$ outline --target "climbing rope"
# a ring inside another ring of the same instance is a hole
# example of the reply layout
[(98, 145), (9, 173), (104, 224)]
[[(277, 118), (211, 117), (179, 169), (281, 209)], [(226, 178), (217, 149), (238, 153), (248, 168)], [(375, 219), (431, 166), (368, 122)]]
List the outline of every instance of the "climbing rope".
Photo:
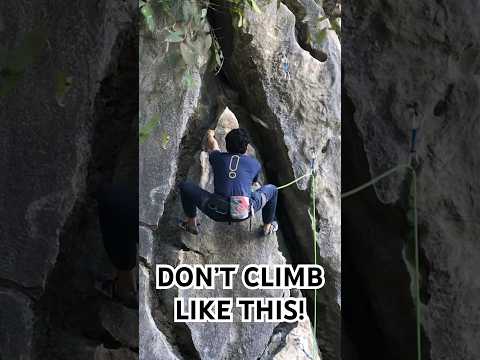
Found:
[(406, 169), (410, 171), (412, 176), (411, 183), (410, 196), (412, 196), (412, 209), (413, 214), (412, 218), (415, 260), (415, 296), (416, 318), (416, 334), (417, 356), (417, 360), (421, 360), (421, 315), (420, 308), (421, 304), (420, 295), (420, 286), (419, 255), (418, 232), (417, 201), (417, 177), (413, 162), (415, 161), (416, 151), (417, 127), (412, 127), (411, 134), (410, 158), (408, 163), (400, 164), (378, 176), (367, 182), (341, 195), (342, 199), (353, 195), (373, 185), (382, 179), (392, 174), (401, 169)]
[[(313, 236), (313, 242), (314, 262), (316, 266), (318, 264), (317, 255), (317, 248), (316, 213), (316, 172), (315, 168), (316, 156), (316, 152), (314, 148), (312, 148), (312, 157), (310, 165), (311, 168), (310, 171), (303, 175), (284, 185), (277, 187), (278, 190), (280, 190), (288, 187), (307, 177), (311, 176), (313, 178), (311, 179), (310, 194), (312, 203), (311, 204), (311, 211), (309, 211), (309, 216), (311, 221), (311, 225)], [(314, 350), (313, 359), (315, 360), (317, 357), (318, 348), (316, 339), (317, 329), (317, 289), (314, 289), (314, 308), (313, 331), (312, 347)], [(322, 150), (323, 154), (326, 150), (327, 145), (328, 147), (328, 141), (327, 144)]]
[[(312, 174), (311, 187), (312, 209), (312, 213), (310, 214), (313, 237), (314, 263), (317, 265), (317, 242), (316, 219), (316, 200), (315, 196), (316, 180), (316, 176), (313, 163), (312, 164), (312, 169), (311, 176)], [(314, 354), (313, 359), (315, 360), (317, 355), (317, 345), (316, 341), (317, 325), (317, 290), (315, 287), (314, 292), (314, 311), (313, 334), (313, 342)]]
[(307, 173), (284, 185), (277, 187), (277, 190), (280, 190), (290, 186), (296, 183), (306, 177), (310, 176), (311, 174), (312, 173)]
[[(342, 199), (352, 196), (373, 185), (379, 181), (402, 169), (406, 169), (411, 172), (412, 177), (411, 182), (412, 209), (413, 213), (412, 217), (415, 260), (415, 296), (416, 318), (417, 360), (421, 360), (421, 314), (420, 309), (421, 305), (420, 294), (420, 286), (419, 255), (418, 232), (417, 197), (417, 177), (414, 162), (416, 155), (417, 123), (412, 124), (411, 136), (410, 155), (409, 162), (400, 164), (365, 183), (340, 195)], [(316, 178), (315, 167), (316, 155), (314, 151), (311, 163), (311, 171), (303, 175), (284, 185), (277, 187), (278, 190), (286, 188), (309, 176), (312, 176), (310, 193), (312, 200), (310, 217), (313, 235), (314, 259), (315, 264), (317, 264), (317, 254), (316, 207), (315, 198)], [(317, 292), (315, 288), (314, 293), (314, 312), (313, 333), (314, 347), (315, 351), (314, 356), (314, 360), (317, 352), (316, 340), (317, 308)], [(322, 150), (323, 154), (326, 150), (328, 144)]]

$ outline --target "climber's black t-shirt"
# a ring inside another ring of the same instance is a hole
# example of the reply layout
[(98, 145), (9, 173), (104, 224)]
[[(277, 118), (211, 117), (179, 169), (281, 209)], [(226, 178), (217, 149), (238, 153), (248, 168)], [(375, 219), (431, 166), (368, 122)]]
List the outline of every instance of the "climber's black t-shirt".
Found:
[(248, 155), (234, 154), (226, 152), (221, 152), (217, 150), (209, 153), (209, 160), (213, 168), (214, 174), (214, 193), (228, 197), (234, 195), (251, 196), (251, 186), (253, 182), (257, 181), (261, 168), (260, 163), (254, 158)]

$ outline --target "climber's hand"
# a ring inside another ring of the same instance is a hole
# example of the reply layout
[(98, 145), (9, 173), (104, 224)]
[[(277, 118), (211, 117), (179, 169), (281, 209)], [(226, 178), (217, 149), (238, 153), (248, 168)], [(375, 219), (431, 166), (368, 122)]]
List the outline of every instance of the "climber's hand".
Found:
[(220, 150), (219, 145), (216, 139), (215, 138), (215, 130), (208, 130), (207, 133), (207, 147), (208, 151), (218, 151)]

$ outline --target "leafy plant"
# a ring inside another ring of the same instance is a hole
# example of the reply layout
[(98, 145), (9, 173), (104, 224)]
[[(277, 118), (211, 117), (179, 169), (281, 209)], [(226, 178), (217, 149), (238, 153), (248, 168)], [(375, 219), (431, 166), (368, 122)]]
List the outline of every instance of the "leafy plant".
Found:
[(158, 125), (160, 121), (160, 117), (159, 114), (155, 114), (152, 118), (147, 121), (139, 130), (139, 143), (142, 144), (148, 139), (154, 130)]
[(156, 27), (156, 23), (152, 6), (153, 5), (149, 2), (145, 2), (147, 1), (140, 0), (139, 3), (139, 7), (140, 11), (144, 18), (146, 26), (150, 32), (154, 32)]
[[(160, 122), (160, 114), (155, 114), (140, 128), (139, 133), (139, 141), (140, 145), (144, 144), (146, 140), (150, 137), (159, 124)], [(159, 138), (159, 144), (163, 150), (167, 150), (168, 146), (170, 142), (171, 138), (167, 131), (162, 131)]]
[(166, 150), (170, 141), (170, 135), (165, 131), (163, 131), (161, 135), (160, 141), (161, 139), (161, 145), (162, 149)]
[[(305, 23), (310, 23), (315, 30), (313, 37), (313, 39), (309, 32), (307, 36), (307, 43), (311, 46), (313, 46), (313, 41), (321, 45), (325, 40), (327, 36), (327, 31), (332, 30), (336, 32), (340, 37), (341, 29), (341, 23), (340, 17), (329, 18), (326, 16), (321, 16), (314, 18), (307, 16), (301, 21)], [(326, 25), (327, 21), (327, 19), (330, 26)]]
[(182, 8), (181, 20), (178, 20), (172, 25), (166, 28), (167, 32), (165, 39), (168, 45), (167, 50), (170, 45), (178, 44), (182, 59), (186, 68), (182, 82), (186, 87), (194, 87), (193, 75), (194, 71), (202, 68), (210, 60), (210, 50), (213, 43), (213, 39), (210, 26), (207, 19), (207, 7), (200, 8), (195, 1), (183, 1)]
[(255, 0), (227, 0), (230, 4), (230, 11), (235, 20), (235, 22), (238, 28), (241, 28), (247, 25), (245, 15), (245, 10), (247, 7), (258, 13), (261, 13), (261, 11), (257, 4)]
[[(183, 62), (179, 65), (184, 69), (183, 73), (182, 84), (188, 88), (195, 86), (193, 74), (207, 64), (210, 59), (214, 59), (214, 70), (217, 75), (220, 71), (224, 62), (224, 57), (220, 45), (213, 32), (207, 19), (207, 12), (218, 5), (213, 5), (207, 0), (186, 0), (182, 1), (168, 0), (139, 0), (139, 7), (144, 19), (145, 25), (150, 32), (156, 32), (158, 26), (155, 15), (159, 10), (170, 25), (158, 30), (166, 32), (165, 39), (167, 46), (167, 53), (173, 46), (178, 48)], [(233, 17), (238, 27), (247, 26), (244, 13), (247, 7), (258, 13), (262, 13), (255, 0), (227, 0), (228, 9)]]
[(215, 73), (218, 74), (221, 70), (223, 66), (224, 60), (223, 52), (222, 51), (219, 43), (213, 32), (212, 33), (213, 45), (212, 50), (215, 61)]

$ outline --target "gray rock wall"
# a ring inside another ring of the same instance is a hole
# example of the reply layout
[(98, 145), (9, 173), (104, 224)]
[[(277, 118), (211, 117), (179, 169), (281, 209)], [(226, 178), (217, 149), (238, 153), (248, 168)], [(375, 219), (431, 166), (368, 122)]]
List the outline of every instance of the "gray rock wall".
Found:
[[(478, 307), (473, 294), (478, 294), (478, 281), (470, 274), (478, 268), (479, 255), (477, 218), (479, 214), (477, 184), (479, 159), (476, 152), (479, 130), (479, 103), (478, 48), (480, 40), (476, 19), (480, 13), (479, 5), (467, 1), (451, 2), (424, 2), (368, 1), (344, 7), (344, 48), (345, 92), (351, 101), (354, 112), (353, 119), (361, 140), (361, 147), (365, 154), (372, 177), (408, 159), (412, 121), (414, 116), (419, 125), (418, 142), (418, 199), (422, 280), (422, 327), (424, 331), (424, 347), (430, 351), (425, 358), (438, 359), (476, 359), (480, 351), (478, 341), (473, 340), (478, 332)], [(377, 184), (374, 189), (379, 202), (389, 206), (402, 204), (405, 198), (402, 192), (406, 174), (399, 173)], [(380, 315), (379, 323), (389, 321)], [(382, 297), (373, 292), (371, 297)], [(374, 243), (381, 247), (382, 241)], [(403, 263), (405, 273), (408, 266)]]
[[(179, 264), (240, 264), (239, 273), (246, 264), (285, 264), (285, 259), (279, 251), (276, 236), (261, 238), (258, 233), (261, 222), (259, 213), (252, 223), (253, 232), (249, 232), (249, 223), (245, 222), (231, 225), (213, 222), (206, 217), (200, 215), (199, 219), (202, 224), (200, 236), (196, 237), (182, 234), (182, 242), (195, 251), (182, 252), (179, 258)], [(242, 323), (238, 321), (240, 317), (239, 309), (235, 309), (234, 314), (234, 322), (222, 324), (210, 323), (188, 323), (193, 341), (201, 359), (256, 359), (260, 357), (268, 343), (276, 323)], [(220, 288), (212, 290), (187, 290), (179, 291), (179, 295), (185, 298), (194, 297), (280, 297), (289, 295), (289, 291), (275, 290), (249, 290), (244, 288), (237, 275), (232, 290), (224, 290)], [(200, 152), (195, 158), (195, 162), (192, 166), (188, 178), (199, 183), (201, 187), (213, 193), (213, 176), (206, 152)], [(227, 108), (221, 115), (215, 128), (221, 149), (225, 151), (224, 136), (231, 130), (240, 126), (232, 112)], [(249, 153), (254, 156), (253, 148)]]
[[(318, 263), (326, 267), (327, 287), (318, 292), (318, 300), (320, 309), (318, 327), (320, 335), (320, 345), (325, 350), (324, 356), (334, 358), (339, 355), (340, 317), (340, 274), (341, 270), (340, 219), (340, 79), (340, 43), (334, 31), (328, 30), (322, 43), (313, 42), (313, 46), (323, 51), (327, 61), (320, 61), (298, 43), (295, 24), (308, 15), (315, 19), (323, 14), (323, 10), (313, 1), (299, 2), (291, 7), (297, 11), (298, 18), (282, 3), (278, 8), (276, 2), (264, 2), (261, 15), (247, 10), (248, 26), (236, 31), (234, 38), (234, 51), (229, 76), (240, 90), (250, 111), (267, 126), (257, 126), (256, 130), (264, 140), (267, 150), (266, 168), (269, 175), (274, 174), (277, 184), (283, 184), (310, 171), (310, 162), (315, 150), (317, 158), (315, 168), (318, 173), (316, 191), (318, 244)], [(296, 262), (314, 262), (310, 224), (306, 211), (310, 203), (307, 181), (302, 181), (298, 184), (281, 192), (284, 199), (284, 210), (291, 232), (289, 242), (296, 255)]]
[[(139, 211), (140, 219), (139, 240), (141, 261), (139, 270), (140, 286), (140, 358), (145, 359), (182, 358), (176, 344), (171, 345), (168, 341), (174, 342), (175, 334), (169, 329), (165, 329), (155, 324), (157, 296), (150, 287), (154, 280), (155, 249), (160, 247), (156, 244), (160, 239), (153, 232), (163, 215), (167, 198), (172, 194), (178, 173), (188, 168), (188, 163), (181, 164), (179, 160), (181, 156), (182, 140), (188, 132), (187, 125), (197, 129), (199, 114), (206, 111), (207, 115), (202, 117), (204, 129), (208, 126), (209, 108), (201, 109), (201, 89), (204, 84), (204, 70), (194, 73), (194, 87), (186, 88), (181, 81), (185, 70), (179, 70), (178, 63), (171, 61), (171, 57), (178, 56), (177, 61), (181, 61), (178, 47), (173, 46), (166, 52), (165, 32), (161, 30), (167, 25), (164, 16), (157, 14), (157, 30), (152, 33), (145, 28), (140, 29), (139, 104), (139, 115), (140, 129), (153, 119), (157, 119), (152, 132), (140, 145), (139, 158)], [(160, 252), (173, 254), (169, 261), (175, 261), (175, 254), (179, 250), (166, 244)], [(208, 104), (209, 99), (202, 104)]]
[[(0, 277), (2, 342), (0, 346), (3, 359), (29, 359), (52, 358), (54, 352), (68, 352), (70, 335), (84, 358), (94, 358), (94, 350), (103, 340), (99, 338), (93, 341), (71, 334), (69, 328), (60, 338), (64, 340), (51, 345), (58, 331), (50, 326), (50, 318), (59, 315), (60, 309), (46, 302), (53, 293), (60, 303), (65, 293), (76, 294), (78, 299), (86, 295), (85, 289), (94, 283), (87, 271), (108, 268), (94, 211), (89, 207), (81, 208), (86, 201), (88, 169), (92, 161), (92, 146), (97, 119), (96, 102), (102, 83), (116, 65), (125, 35), (132, 26), (137, 4), (131, 1), (119, 2), (109, 1), (66, 3), (46, 1), (3, 1), (0, 5), (2, 52), (2, 63), (5, 53), (22, 46), (26, 35), (33, 30), (35, 35), (45, 34), (44, 41), (38, 40), (39, 52), (25, 67), (22, 75), (11, 91), (0, 98), (2, 125), (0, 132), (0, 145), (3, 150), (0, 158), (2, 198), (0, 209), (0, 217), (5, 220), (0, 228)], [(65, 288), (52, 289), (56, 271), (63, 265), (59, 264), (60, 252), (68, 248), (66, 236), (72, 223), (73, 214), (80, 219), (88, 219), (76, 236), (76, 241), (85, 240), (83, 251), (92, 251), (86, 261), (80, 251), (70, 258), (72, 269), (83, 260), (84, 269), (78, 271)], [(55, 80), (62, 76), (71, 77), (73, 84), (61, 100)], [(64, 326), (68, 328), (70, 319), (67, 314)]]
[[(235, 31), (233, 62), (225, 64), (225, 78), (213, 78), (209, 71), (200, 71), (195, 88), (182, 88), (163, 51), (165, 44), (161, 34), (144, 34), (141, 40), (140, 119), (141, 125), (157, 113), (161, 120), (152, 135), (141, 147), (140, 158), (141, 255), (143, 259), (140, 271), (145, 286), (141, 292), (141, 307), (140, 346), (150, 350), (141, 353), (141, 359), (159, 358), (158, 351), (166, 352), (170, 358), (233, 359), (249, 359), (293, 356), (302, 359), (312, 347), (297, 340), (299, 336), (312, 336), (309, 326), (288, 328), (273, 324), (173, 324), (173, 298), (179, 293), (176, 289), (156, 291), (153, 285), (153, 264), (166, 263), (174, 266), (180, 263), (284, 263), (287, 249), (295, 249), (296, 262), (313, 262), (312, 239), (307, 211), (310, 205), (306, 180), (284, 193), (285, 201), (293, 204), (287, 212), (290, 221), (283, 226), (292, 228), (290, 236), (284, 235), (283, 255), (275, 237), (262, 240), (247, 231), (247, 224), (217, 224), (201, 216), (201, 235), (197, 238), (182, 234), (174, 227), (178, 217), (183, 217), (175, 184), (186, 178), (197, 181), (202, 187), (212, 190), (212, 176), (205, 154), (201, 151), (205, 129), (217, 127), (220, 140), (231, 126), (222, 117), (217, 121), (217, 114), (228, 105), (239, 118), (241, 126), (251, 129), (257, 150), (264, 160), (266, 182), (284, 183), (309, 171), (312, 146), (319, 152), (316, 168), (318, 172), (317, 194), (319, 243), (318, 247), (319, 263), (327, 268), (327, 287), (319, 291), (319, 308), (328, 308), (319, 315), (320, 348), (327, 353), (327, 358), (338, 358), (340, 283), (339, 185), (340, 137), (340, 75), (339, 71), (340, 47), (337, 36), (329, 30), (327, 38), (329, 61), (322, 63), (300, 47), (295, 37), (295, 16), (283, 4), (277, 12), (274, 2), (263, 9), (264, 14), (256, 16), (247, 10), (248, 28)], [(291, 68), (291, 79), (285, 82), (277, 54), (283, 50), (287, 53)], [(310, 11), (320, 14), (324, 11), (314, 3), (308, 3)], [(238, 284), (232, 294), (251, 294)], [(206, 292), (182, 291), (183, 296), (197, 296)], [(213, 295), (231, 296), (230, 291), (217, 290)], [(167, 145), (161, 143), (162, 133), (171, 136)], [(152, 347), (151, 339), (161, 339), (159, 348)], [(230, 90), (230, 85), (239, 89), (240, 97)], [(329, 145), (324, 154), (320, 150), (328, 141)], [(219, 31), (232, 31), (227, 20), (227, 28)], [(278, 157), (273, 160), (271, 152), (277, 152)], [(264, 296), (274, 296), (274, 292), (266, 292)], [(265, 125), (270, 132), (261, 130)], [(253, 225), (259, 227), (258, 218)]]

